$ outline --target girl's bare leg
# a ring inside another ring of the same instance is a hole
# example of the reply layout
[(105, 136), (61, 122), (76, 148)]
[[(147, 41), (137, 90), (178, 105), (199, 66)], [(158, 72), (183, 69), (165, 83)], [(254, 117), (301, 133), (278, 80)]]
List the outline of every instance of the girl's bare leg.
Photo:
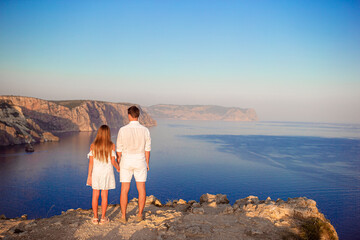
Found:
[(108, 190), (101, 190), (101, 203), (102, 213), (102, 217), (100, 218), (105, 219), (107, 207), (108, 205)]
[(92, 203), (92, 207), (94, 214), (94, 218), (98, 218), (98, 201), (100, 193), (100, 190), (93, 189)]

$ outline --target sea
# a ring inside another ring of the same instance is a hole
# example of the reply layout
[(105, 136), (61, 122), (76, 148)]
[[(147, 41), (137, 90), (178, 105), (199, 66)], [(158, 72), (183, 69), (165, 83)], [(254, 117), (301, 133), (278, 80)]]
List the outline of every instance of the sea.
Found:
[[(341, 240), (360, 239), (360, 124), (350, 124), (290, 122), (238, 122), (169, 120), (158, 119), (158, 125), (150, 128), (152, 140), (152, 149), (147, 184), (147, 195), (155, 195), (162, 203), (181, 198), (185, 200), (198, 200), (203, 193), (226, 194), (232, 205), (238, 199), (254, 195), (264, 200), (268, 197), (274, 200), (298, 197), (305, 197), (315, 200), (320, 211), (329, 219), (336, 229)], [(91, 209), (92, 188), (86, 185), (88, 166), (87, 153), (96, 133), (92, 132), (61, 133), (59, 142), (50, 142), (35, 144), (35, 153), (25, 153), (24, 145), (0, 147), (0, 213), (11, 219), (27, 213), (29, 219), (48, 217), (60, 214), (68, 209)], [(117, 183), (116, 190), (109, 190), (109, 203), (118, 205), (120, 192), (119, 174), (114, 170)], [(132, 181), (129, 199), (137, 196), (136, 185)], [(118, 129), (112, 129), (112, 139), (115, 143)]]

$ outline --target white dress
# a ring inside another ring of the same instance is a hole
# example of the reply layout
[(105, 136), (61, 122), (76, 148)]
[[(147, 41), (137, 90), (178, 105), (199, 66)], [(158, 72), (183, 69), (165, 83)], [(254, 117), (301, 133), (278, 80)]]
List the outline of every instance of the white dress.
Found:
[[(111, 158), (109, 157), (107, 162), (108, 163), (99, 161), (97, 158), (93, 158), (92, 182), (92, 188), (98, 190), (104, 190), (115, 189), (116, 185), (115, 184), (115, 179), (114, 175), (113, 166), (111, 162)], [(87, 156), (88, 158), (93, 155), (92, 151), (90, 151)], [(113, 149), (111, 154), (114, 158), (116, 155), (114, 150)]]

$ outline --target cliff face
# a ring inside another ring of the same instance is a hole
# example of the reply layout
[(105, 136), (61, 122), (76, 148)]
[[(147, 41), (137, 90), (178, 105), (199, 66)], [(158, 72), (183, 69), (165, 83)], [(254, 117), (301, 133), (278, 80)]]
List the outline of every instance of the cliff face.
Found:
[[(11, 139), (8, 134), (15, 131), (5, 127), (10, 127), (15, 121), (19, 129), (28, 128), (30, 123), (40, 132), (49, 132), (54, 133), (76, 131), (96, 131), (101, 124), (106, 124), (112, 128), (117, 128), (128, 123), (127, 110), (131, 104), (116, 103), (96, 101), (87, 100), (79, 101), (48, 101), (40, 99), (28, 97), (6, 96), (0, 96), (0, 102), (7, 103), (6, 107), (0, 109), (0, 118), (1, 122), (0, 129), (0, 145), (6, 145), (24, 143), (25, 136), (33, 139), (37, 143), (40, 139), (30, 131), (30, 135), (18, 130), (17, 134), (11, 133)], [(141, 113), (139, 120), (141, 124), (149, 127), (157, 125), (155, 121), (145, 112), (139, 106)], [(15, 116), (10, 112), (17, 112), (18, 115), (15, 120)]]
[(14, 106), (10, 100), (0, 100), (0, 145), (20, 144), (33, 142), (56, 141), (60, 139), (51, 133), (43, 130), (38, 124), (31, 119), (25, 117), (22, 110), (19, 106)]
[(244, 239), (250, 240), (267, 239), (277, 240), (286, 239), (292, 240), (309, 239), (338, 240), (338, 236), (335, 229), (318, 209), (315, 201), (304, 197), (289, 199), (287, 201), (266, 199), (262, 201), (253, 196), (237, 200), (232, 206), (225, 195), (219, 194), (215, 195), (209, 194), (203, 194), (199, 202), (192, 200), (188, 202), (182, 199), (170, 201), (164, 205), (152, 195), (147, 197), (144, 212), (145, 220), (139, 224), (135, 219), (138, 208), (137, 198), (130, 200), (127, 211), (128, 221), (125, 225), (120, 222), (120, 208), (119, 204), (109, 206), (107, 214), (111, 221), (107, 225), (98, 226), (91, 224), (92, 210), (71, 209), (57, 216), (45, 219), (27, 220), (25, 215), (18, 219), (8, 219), (4, 216), (0, 216), (0, 237), (8, 239), (60, 239), (83, 239), (193, 239), (225, 239), (229, 240)]
[(152, 117), (157, 118), (177, 119), (182, 120), (207, 120), (230, 121), (257, 121), (258, 119), (257, 115), (254, 109), (228, 108), (219, 106), (203, 105), (155, 105), (145, 108), (146, 110)]

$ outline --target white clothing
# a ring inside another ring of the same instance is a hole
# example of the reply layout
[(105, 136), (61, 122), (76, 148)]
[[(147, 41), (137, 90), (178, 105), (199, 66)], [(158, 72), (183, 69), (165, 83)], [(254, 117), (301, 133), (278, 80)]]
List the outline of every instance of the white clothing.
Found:
[[(98, 190), (104, 190), (115, 189), (116, 185), (115, 184), (115, 180), (112, 162), (111, 161), (111, 157), (109, 157), (107, 163), (103, 162), (96, 158), (93, 158), (92, 182), (92, 188)], [(89, 159), (93, 155), (92, 151), (90, 151), (87, 155)], [(115, 158), (116, 155), (114, 150), (112, 150), (111, 156)]]
[(132, 175), (134, 175), (136, 182), (145, 182), (147, 177), (147, 166), (145, 156), (145, 151), (151, 151), (151, 139), (149, 130), (145, 127), (141, 125), (138, 121), (130, 121), (130, 123), (124, 127), (120, 128), (117, 139), (117, 146), (116, 151), (122, 153), (120, 164), (120, 182), (131, 182)]
[(131, 182), (132, 177), (134, 174), (135, 181), (138, 182), (146, 182), (147, 178), (147, 166), (146, 161), (142, 160), (128, 161), (123, 159), (122, 161), (121, 159), (120, 170), (120, 182)]
[(145, 151), (151, 151), (151, 142), (150, 133), (148, 129), (142, 125), (137, 121), (130, 121), (130, 123), (120, 129), (118, 133), (116, 149), (117, 152), (121, 152), (123, 157), (134, 159), (145, 158)]

